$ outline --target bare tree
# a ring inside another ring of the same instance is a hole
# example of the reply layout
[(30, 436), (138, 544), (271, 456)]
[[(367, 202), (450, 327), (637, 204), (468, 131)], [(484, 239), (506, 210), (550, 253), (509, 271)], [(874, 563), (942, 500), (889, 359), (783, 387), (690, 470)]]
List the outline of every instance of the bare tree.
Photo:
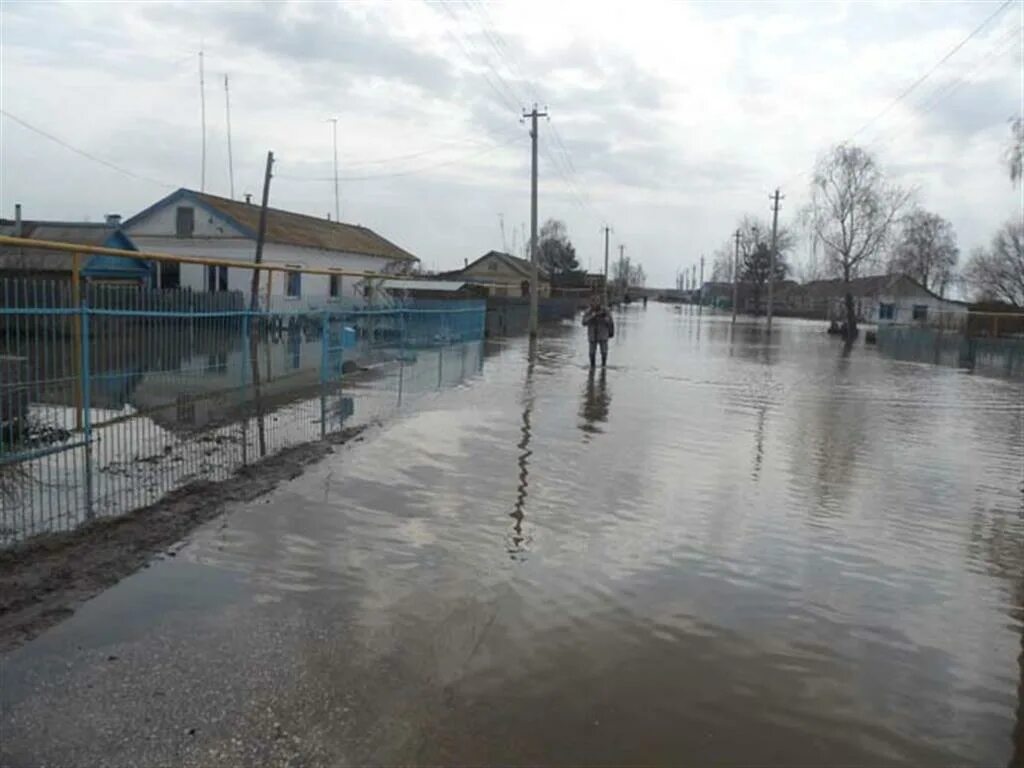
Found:
[(981, 248), (975, 249), (964, 271), (964, 277), (978, 299), (1005, 302), (1017, 307), (1024, 307), (1024, 222), (1010, 220), (996, 234), (989, 249)]
[(918, 208), (913, 211), (903, 219), (896, 243), (889, 264), (889, 273), (906, 275), (917, 281), (927, 289), (943, 297), (955, 278), (955, 271), (959, 256), (955, 233), (951, 223), (940, 216)]
[(612, 264), (612, 281), (619, 293), (624, 294), (629, 288), (644, 287), (646, 282), (646, 275), (641, 263), (633, 264), (629, 257), (623, 257)]
[(894, 223), (911, 198), (909, 192), (889, 183), (872, 155), (861, 147), (841, 143), (821, 157), (816, 164), (812, 184), (812, 200), (806, 213), (813, 234), (823, 247), (825, 258), (844, 281), (847, 333), (850, 340), (856, 335), (856, 316), (850, 283), (864, 266), (877, 262), (890, 239)]
[(806, 257), (801, 261), (795, 262), (794, 273), (800, 282), (807, 283), (826, 279), (831, 276), (829, 270), (832, 265), (820, 256), (821, 244), (813, 235), (808, 238), (809, 249)]
[(711, 280), (714, 282), (731, 282), (733, 278), (734, 247), (732, 239), (714, 251), (712, 262)]

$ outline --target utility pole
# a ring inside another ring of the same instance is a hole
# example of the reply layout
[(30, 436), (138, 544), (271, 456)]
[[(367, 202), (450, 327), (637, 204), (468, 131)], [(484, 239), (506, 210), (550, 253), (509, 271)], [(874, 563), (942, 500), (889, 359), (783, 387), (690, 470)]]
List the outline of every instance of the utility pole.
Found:
[(200, 183), (201, 192), (205, 192), (206, 149), (206, 121), (205, 98), (204, 59), (204, 53), (202, 49), (198, 53), (199, 65), (200, 97), (201, 97), (201, 185)]
[(333, 145), (333, 173), (335, 208), (335, 220), (340, 223), (339, 183), (338, 174), (337, 145), (337, 128), (338, 118), (331, 118), (326, 121), (332, 123)]
[(619, 275), (622, 282), (622, 289), (623, 295), (621, 298), (625, 297), (626, 290), (628, 286), (628, 275), (626, 272), (626, 268), (624, 254), (625, 244), (619, 244), (620, 257), (619, 260)]
[(738, 259), (741, 235), (741, 231), (738, 229), (734, 234), (735, 242), (735, 246), (733, 268), (732, 314), (732, 325), (736, 323), (737, 316), (738, 294)]
[[(259, 217), (257, 238), (254, 262), (257, 266), (262, 263), (263, 248), (266, 231), (266, 222), (270, 183), (272, 177), (273, 151), (268, 150), (263, 188), (261, 208)], [(252, 311), (257, 311), (260, 270), (255, 268), (252, 275), (250, 307)], [(268, 312), (271, 307), (267, 306)]]
[(608, 286), (608, 281), (609, 275), (608, 271), (609, 257), (609, 240), (610, 228), (606, 225), (604, 228), (604, 292), (603, 300), (606, 307), (609, 299)]
[(698, 284), (698, 291), (700, 294), (700, 310), (702, 313), (704, 298), (703, 294), (704, 272), (705, 256), (702, 254), (700, 258), (700, 278)]
[(229, 84), (229, 77), (225, 73), (224, 78), (226, 113), (227, 144), (229, 172), (230, 188), (231, 199), (234, 200), (235, 194), (233, 167), (232, 142), (231, 132), (230, 109)]
[(767, 327), (770, 332), (772, 323), (773, 307), (773, 290), (775, 277), (776, 261), (778, 216), (780, 201), (780, 191), (777, 187), (773, 196), (773, 217), (768, 285)]
[(531, 119), (532, 160), (531, 167), (531, 231), (530, 244), (531, 266), (529, 332), (531, 337), (536, 338), (538, 331), (539, 287), (539, 274), (537, 239), (538, 217), (538, 117), (547, 117), (547, 112), (539, 112), (535, 103), (530, 113), (524, 112), (523, 117)]

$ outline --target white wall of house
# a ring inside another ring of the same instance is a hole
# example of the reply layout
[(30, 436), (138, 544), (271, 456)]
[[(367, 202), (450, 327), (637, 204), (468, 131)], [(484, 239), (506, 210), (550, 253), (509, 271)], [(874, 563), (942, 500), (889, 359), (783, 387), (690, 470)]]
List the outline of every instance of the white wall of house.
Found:
[[(255, 256), (255, 241), (230, 232), (213, 236), (184, 238), (152, 233), (158, 228), (147, 219), (132, 227), (129, 233), (140, 249), (186, 256), (236, 260), (252, 262)], [(272, 243), (265, 243), (263, 257), (265, 263), (322, 269), (337, 269), (352, 271), (383, 272), (395, 263), (387, 258)], [(340, 297), (332, 298), (329, 291), (330, 279), (327, 275), (303, 274), (300, 280), (300, 297), (286, 296), (287, 281), (284, 273), (276, 272), (271, 281), (271, 306), (275, 309), (309, 310), (320, 307), (332, 300), (362, 300), (362, 279), (352, 276), (342, 277)], [(180, 264), (179, 281), (181, 287), (201, 291), (207, 290), (207, 266), (194, 264)], [(239, 268), (227, 268), (227, 290), (250, 291), (252, 271)], [(175, 207), (153, 213), (165, 220), (159, 226), (174, 231)], [(196, 233), (201, 226), (214, 227), (200, 209), (196, 211)], [(265, 296), (267, 273), (260, 280), (260, 298), (262, 303)]]
[(212, 238), (225, 238), (237, 237), (244, 238), (243, 234), (223, 218), (203, 208), (183, 199), (176, 204), (166, 205), (153, 211), (142, 220), (132, 224), (127, 230), (133, 238), (137, 235), (141, 237), (175, 237), (177, 229), (177, 211), (179, 207), (192, 208), (194, 212), (194, 226), (192, 237), (197, 239)]
[(967, 312), (966, 304), (938, 298), (923, 291), (916, 291), (911, 295), (901, 295), (891, 294), (881, 295), (871, 304), (871, 313), (867, 321), (881, 325), (890, 324), (923, 324), (946, 327), (960, 327), (966, 322)]

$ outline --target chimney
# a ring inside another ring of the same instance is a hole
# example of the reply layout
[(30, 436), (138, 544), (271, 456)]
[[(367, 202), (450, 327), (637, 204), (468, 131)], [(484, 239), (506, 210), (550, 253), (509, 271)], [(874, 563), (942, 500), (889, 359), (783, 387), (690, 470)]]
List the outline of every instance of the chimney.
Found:
[(20, 203), (15, 203), (15, 220), (14, 237), (21, 237), (23, 233), (22, 220), (22, 207)]
[(112, 228), (119, 228), (121, 224), (121, 218), (122, 218), (120, 214), (106, 214), (105, 219), (106, 226)]
[(468, 257), (465, 257), (464, 260), (464, 268), (468, 268)]
[(245, 196), (245, 202), (247, 205), (251, 205), (251, 197), (252, 197), (251, 193), (245, 193), (244, 198)]
[(326, 215), (326, 217), (327, 221), (331, 222), (331, 214), (328, 212)]

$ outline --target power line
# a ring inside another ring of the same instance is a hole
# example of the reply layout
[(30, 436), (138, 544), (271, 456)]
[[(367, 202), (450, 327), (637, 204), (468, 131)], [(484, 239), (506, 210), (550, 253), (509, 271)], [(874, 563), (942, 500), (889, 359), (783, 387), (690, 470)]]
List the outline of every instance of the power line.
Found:
[[(1006, 0), (1000, 6), (954, 46), (950, 49), (931, 67), (902, 91), (878, 113), (861, 126), (845, 140), (847, 141), (857, 136), (876, 122), (923, 83), (943, 65), (947, 62), (1016, 0)], [(781, 186), (787, 186), (798, 179), (809, 174), (810, 170), (805, 169), (794, 174), (785, 180)]]
[[(478, 1), (470, 4), (470, 0), (463, 0), (463, 4), (475, 11), (480, 20), (480, 30), (511, 73), (528, 93), (534, 102), (541, 103), (545, 101), (539, 97), (536, 89), (530, 80), (524, 75), (507, 42), (496, 28), (485, 6)], [(605, 220), (604, 214), (594, 205), (585, 191), (581, 190), (572, 177), (580, 177), (572, 158), (571, 154), (556, 125), (549, 116), (548, 120), (558, 155), (553, 154), (545, 143), (544, 152), (577, 201), (581, 210), (588, 211), (600, 219)], [(506, 87), (515, 95), (514, 90), (505, 82)]]
[(174, 189), (175, 185), (133, 172), (125, 168), (72, 145), (50, 133), (29, 123), (21, 118), (4, 109), (0, 108), (0, 114), (17, 123), (23, 127), (55, 143), (72, 152), (124, 175), (160, 186)]
[(1005, 0), (1005, 2), (977, 26), (964, 38), (951, 49), (934, 65), (899, 94), (884, 108), (852, 134), (850, 138), (854, 138), (865, 130), (882, 117), (926, 80), (945, 63), (951, 58), (1016, 0)]
[[(475, 159), (494, 152), (521, 139), (521, 135), (517, 135), (510, 139), (495, 145), (488, 147), (481, 151), (465, 155), (445, 161), (413, 169), (387, 173), (351, 176), (338, 176), (339, 181), (358, 181), (409, 176)], [(335, 176), (323, 177), (315, 177), (281, 174), (274, 174), (279, 179), (293, 181), (318, 182), (333, 182)]]

